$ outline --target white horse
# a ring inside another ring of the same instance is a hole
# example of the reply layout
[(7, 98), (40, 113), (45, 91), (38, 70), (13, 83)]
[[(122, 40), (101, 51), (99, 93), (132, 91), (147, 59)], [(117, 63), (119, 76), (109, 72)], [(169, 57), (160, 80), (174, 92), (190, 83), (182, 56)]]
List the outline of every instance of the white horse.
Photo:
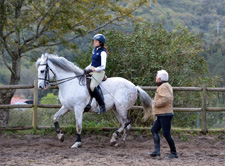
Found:
[[(64, 137), (60, 130), (59, 126), (58, 121), (61, 116), (65, 114), (69, 111), (74, 111), (75, 113), (76, 124), (77, 138), (75, 144), (70, 148), (76, 148), (82, 146), (81, 140), (82, 122), (84, 109), (90, 100), (90, 95), (86, 86), (86, 77), (84, 73), (84, 70), (78, 67), (64, 58), (56, 55), (48, 54), (43, 54), (42, 57), (37, 60), (36, 65), (38, 69), (38, 85), (39, 89), (44, 89), (49, 87), (50, 81), (55, 75), (56, 82), (59, 88), (59, 98), (62, 105), (59, 111), (55, 113), (54, 118), (54, 123), (58, 138), (62, 141), (64, 140)], [(135, 85), (129, 81), (123, 78), (117, 77), (108, 78), (108, 79), (100, 84), (101, 89), (104, 96), (104, 100), (106, 105), (106, 110), (113, 110), (121, 126), (116, 132), (114, 132), (110, 141), (112, 145), (116, 145), (117, 141), (118, 134), (124, 130), (124, 133), (121, 140), (126, 141), (127, 132), (131, 127), (129, 119), (127, 115), (128, 111), (135, 103), (139, 94), (141, 102), (144, 108), (144, 115), (143, 119), (148, 119), (151, 115), (151, 99), (147, 93), (139, 87)], [(94, 97), (91, 106), (91, 111), (96, 113), (98, 109), (98, 105)]]

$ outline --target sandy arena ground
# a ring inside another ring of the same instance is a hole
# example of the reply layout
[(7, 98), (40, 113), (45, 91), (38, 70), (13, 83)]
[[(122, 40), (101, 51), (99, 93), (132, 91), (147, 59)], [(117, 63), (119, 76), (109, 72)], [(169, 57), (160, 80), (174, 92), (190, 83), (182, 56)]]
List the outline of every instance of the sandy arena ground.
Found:
[(0, 165), (3, 166), (9, 165), (14, 166), (35, 166), (39, 165), (48, 166), (101, 166), (149, 166), (217, 166), (225, 166), (225, 133), (221, 133), (216, 135), (198, 135), (185, 137), (175, 136), (174, 137), (179, 157), (178, 159), (169, 159), (165, 158), (169, 153), (169, 148), (165, 140), (161, 135), (161, 157), (152, 158), (146, 154), (153, 150), (153, 141), (151, 136), (142, 134), (138, 136), (129, 135), (126, 143), (122, 144), (118, 147), (113, 147), (109, 145), (110, 137), (98, 135), (82, 135), (82, 141), (83, 145), (82, 148), (76, 149), (69, 148), (75, 143), (75, 136), (66, 135), (63, 143), (59, 142), (56, 136), (50, 135), (45, 136), (35, 135), (7, 135), (3, 133), (0, 136)]

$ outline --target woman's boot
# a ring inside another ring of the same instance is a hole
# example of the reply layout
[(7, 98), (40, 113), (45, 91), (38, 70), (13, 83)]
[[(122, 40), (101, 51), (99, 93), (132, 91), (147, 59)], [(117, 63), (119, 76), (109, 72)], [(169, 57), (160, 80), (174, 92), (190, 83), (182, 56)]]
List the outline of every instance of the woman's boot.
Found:
[(169, 136), (165, 136), (166, 139), (168, 143), (170, 148), (170, 152), (171, 152), (169, 156), (167, 157), (170, 158), (178, 158), (178, 156), (176, 150), (175, 144), (173, 138), (172, 139), (171, 135), (167, 135)]
[(160, 138), (158, 133), (152, 133), (153, 135), (154, 144), (155, 148), (153, 152), (151, 153), (148, 154), (153, 157), (160, 156)]
[(99, 105), (99, 113), (105, 112), (106, 110), (104, 100), (103, 94), (101, 93), (97, 87), (93, 89), (95, 90), (93, 91), (94, 95), (95, 98)]

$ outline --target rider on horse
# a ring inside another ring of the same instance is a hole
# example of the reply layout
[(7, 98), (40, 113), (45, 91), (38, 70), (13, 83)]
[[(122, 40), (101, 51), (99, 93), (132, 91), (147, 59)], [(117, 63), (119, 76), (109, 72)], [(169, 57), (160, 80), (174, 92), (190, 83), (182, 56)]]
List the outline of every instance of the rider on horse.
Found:
[(105, 75), (106, 62), (107, 56), (107, 50), (105, 46), (104, 47), (105, 40), (105, 36), (101, 34), (97, 34), (93, 37), (94, 41), (94, 47), (95, 47), (92, 52), (92, 61), (90, 65), (89, 65), (85, 68), (85, 72), (86, 74), (90, 74), (92, 78), (91, 79), (90, 88), (93, 94), (93, 95), (98, 103), (100, 108), (99, 113), (105, 112), (105, 110), (106, 110), (103, 96), (99, 88), (98, 87), (99, 85), (102, 81)]

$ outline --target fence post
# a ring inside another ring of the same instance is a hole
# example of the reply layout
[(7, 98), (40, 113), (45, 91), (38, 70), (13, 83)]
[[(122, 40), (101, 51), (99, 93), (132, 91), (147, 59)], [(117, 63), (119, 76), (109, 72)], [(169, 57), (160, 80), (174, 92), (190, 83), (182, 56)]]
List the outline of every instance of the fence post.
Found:
[(205, 84), (202, 88), (203, 92), (202, 90), (202, 131), (200, 131), (204, 134), (206, 134), (207, 130), (206, 123), (206, 96), (207, 96), (206, 92), (206, 88)]
[(38, 97), (38, 81), (36, 80), (34, 80), (34, 85), (33, 100), (33, 120), (32, 125), (35, 132), (37, 128), (37, 111)]

